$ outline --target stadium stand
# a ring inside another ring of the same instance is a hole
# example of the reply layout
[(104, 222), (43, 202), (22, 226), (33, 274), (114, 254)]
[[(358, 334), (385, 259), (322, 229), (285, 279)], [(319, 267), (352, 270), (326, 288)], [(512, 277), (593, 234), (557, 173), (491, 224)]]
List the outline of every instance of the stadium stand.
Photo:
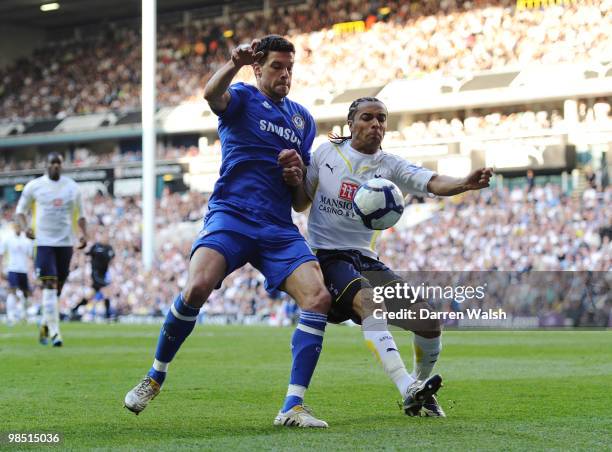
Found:
[(83, 130), (89, 130), (114, 124), (117, 122), (117, 118), (111, 113), (100, 113), (96, 114), (79, 116), (73, 116), (65, 118), (54, 130), (60, 132), (71, 132)]
[(49, 120), (39, 121), (33, 123), (26, 127), (23, 133), (37, 133), (53, 131), (56, 127), (62, 120), (60, 119), (53, 119)]
[[(226, 60), (229, 48), (267, 32), (287, 34), (298, 47), (291, 97), (318, 108), (314, 111), (321, 133), (341, 129), (348, 101), (363, 95), (378, 95), (392, 111), (385, 147), (392, 152), (408, 149), (419, 163), (436, 168), (438, 155), (462, 158), (474, 150), (473, 143), (553, 136), (561, 144), (577, 143), (584, 167), (571, 175), (580, 182), (570, 188), (559, 183), (561, 169), (553, 184), (534, 186), (514, 182), (484, 193), (445, 200), (428, 200), (423, 204), (431, 213), (429, 220), (383, 234), (379, 251), (392, 267), (410, 270), (608, 271), (612, 269), (611, 220), (612, 191), (604, 176), (605, 151), (612, 128), (609, 55), (612, 0), (577, 6), (516, 11), (511, 0), (388, 2), (384, 12), (375, 1), (319, 0), (290, 2), (264, 14), (262, 1), (233, 5), (229, 15), (222, 7), (161, 16), (158, 33), (158, 120), (165, 134), (185, 133), (185, 143), (174, 143), (172, 135), (160, 138), (157, 158), (165, 163), (187, 163), (193, 188), (198, 177), (209, 188), (215, 180), (220, 158), (219, 144), (213, 131), (204, 137), (199, 132), (215, 130), (217, 118), (199, 103), (206, 79)], [(81, 28), (0, 70), (0, 138), (2, 177), (24, 176), (42, 168), (49, 142), (71, 141), (65, 165), (68, 170), (114, 167), (134, 171), (141, 158), (140, 144), (133, 142), (140, 132), (140, 38), (137, 24), (127, 21)], [(87, 202), (93, 235), (101, 228), (112, 229), (117, 257), (112, 265), (113, 280), (110, 287), (115, 315), (141, 319), (164, 314), (177, 286), (185, 285), (187, 255), (206, 208), (206, 196), (196, 191), (181, 194), (166, 191), (157, 203), (158, 246), (154, 268), (149, 274), (141, 271), (140, 237), (141, 209), (139, 196), (111, 197), (101, 193)], [(289, 321), (292, 302), (280, 294), (274, 299), (265, 292), (261, 275), (249, 266), (231, 275), (205, 306), (205, 315), (220, 322)], [(612, 317), (609, 305), (576, 314), (575, 305), (588, 305), (589, 301), (561, 299), (544, 313), (511, 298), (503, 308), (518, 315), (564, 314), (575, 319), (577, 325)], [(64, 315), (89, 291), (89, 273), (84, 256), (78, 256), (63, 298)], [(95, 320), (103, 310), (91, 303), (80, 311), (84, 320)], [(12, 217), (13, 204), (2, 204), (2, 228)], [(110, 139), (104, 133), (122, 127), (133, 131)], [(97, 141), (75, 138), (82, 131), (94, 131)], [(252, 83), (253, 77), (246, 69), (239, 77)], [(40, 141), (17, 142), (36, 133)], [(306, 218), (298, 214), (295, 219), (303, 230)], [(597, 175), (585, 165), (597, 163)], [(544, 91), (548, 98), (532, 100)]]
[[(426, 74), (462, 76), (470, 80), (461, 89), (480, 88), (505, 85), (513, 79), (515, 72), (471, 78), (475, 72), (518, 65), (523, 67), (534, 60), (546, 64), (583, 61), (600, 65), (605, 62), (610, 43), (608, 30), (612, 24), (610, 0), (572, 7), (514, 11), (514, 3), (508, 0), (471, 2), (389, 2), (387, 15), (371, 14), (374, 4), (346, 1), (317, 1), (317, 7), (307, 14), (308, 3), (282, 8), (267, 16), (261, 11), (254, 11), (251, 16), (237, 15), (224, 22), (217, 20), (213, 24), (195, 20), (187, 25), (180, 23), (160, 25), (158, 41), (158, 102), (162, 106), (201, 99), (204, 82), (226, 57), (230, 47), (260, 35), (265, 30), (289, 35), (296, 45), (299, 57), (295, 67), (294, 84), (298, 88), (313, 88), (339, 95), (345, 90), (386, 84), (393, 80), (420, 77)], [(60, 43), (50, 43), (32, 55), (0, 71), (0, 117), (6, 119), (57, 117), (114, 110), (121, 111), (138, 109), (139, 103), (140, 61), (139, 35), (133, 27), (109, 26), (98, 33)], [(368, 25), (363, 33), (342, 33), (330, 27), (340, 22), (361, 20)], [(243, 77), (248, 81), (253, 77), (245, 70)]]
[(460, 91), (465, 91), (483, 89), (489, 89), (509, 86), (519, 74), (518, 70), (513, 72), (504, 72), (495, 74), (477, 75), (466, 82), (460, 87)]

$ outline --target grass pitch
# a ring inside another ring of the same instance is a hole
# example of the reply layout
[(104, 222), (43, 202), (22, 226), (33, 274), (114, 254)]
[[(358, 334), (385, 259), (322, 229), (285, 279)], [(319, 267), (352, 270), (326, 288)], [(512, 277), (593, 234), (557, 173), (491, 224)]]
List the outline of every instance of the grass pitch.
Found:
[[(65, 348), (55, 349), (38, 345), (34, 326), (0, 327), (0, 432), (60, 432), (64, 438), (60, 449), (156, 450), (257, 449), (328, 449), (410, 449), (463, 450), (558, 449), (609, 450), (612, 443), (612, 331), (446, 332), (443, 341), (444, 348), (436, 370), (444, 376), (445, 384), (438, 396), (447, 413), (447, 419), (407, 418), (398, 407), (399, 395), (365, 346), (359, 328), (329, 326), (326, 336), (324, 350), (305, 402), (330, 424), (329, 430), (303, 430), (272, 427), (272, 422), (284, 397), (290, 364), (289, 344), (292, 328), (198, 326), (171, 365), (163, 391), (138, 418), (122, 407), (123, 397), (145, 373), (151, 364), (159, 326), (63, 324)], [(411, 334), (397, 331), (396, 340), (410, 370), (412, 366)], [(0, 447), (16, 451), (18, 447), (4, 444)]]

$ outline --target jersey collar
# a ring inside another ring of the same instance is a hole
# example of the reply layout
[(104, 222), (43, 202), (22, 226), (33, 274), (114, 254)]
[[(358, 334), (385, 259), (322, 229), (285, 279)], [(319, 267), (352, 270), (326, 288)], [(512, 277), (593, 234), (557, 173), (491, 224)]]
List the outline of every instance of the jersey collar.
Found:
[(51, 179), (46, 172), (43, 177), (47, 179), (46, 180), (51, 182), (54, 183), (59, 183), (62, 179), (62, 175), (60, 174), (59, 178), (56, 180)]
[(286, 97), (284, 97), (279, 101), (275, 101), (268, 96), (262, 91), (257, 87), (256, 88), (257, 90), (264, 99), (268, 101), (277, 106), (282, 107), (285, 105), (285, 101)]
[(369, 159), (373, 159), (377, 157), (382, 154), (383, 150), (379, 149), (373, 154), (366, 154), (361, 152), (357, 150), (352, 147), (352, 143), (351, 141), (347, 141), (347, 147), (349, 151), (354, 153), (362, 158)]

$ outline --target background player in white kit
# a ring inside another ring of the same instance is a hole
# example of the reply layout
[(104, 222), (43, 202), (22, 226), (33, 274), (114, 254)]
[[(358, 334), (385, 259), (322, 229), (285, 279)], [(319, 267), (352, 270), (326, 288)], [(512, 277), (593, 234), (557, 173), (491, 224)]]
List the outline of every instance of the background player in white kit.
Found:
[[(401, 277), (393, 272), (380, 261), (375, 250), (377, 232), (366, 228), (353, 210), (352, 199), (358, 187), (369, 179), (380, 177), (390, 180), (400, 187), (403, 194), (451, 196), (467, 191), (487, 188), (493, 170), (486, 168), (477, 169), (465, 178), (450, 178), (412, 164), (395, 155), (384, 153), (381, 148), (386, 128), (387, 110), (384, 104), (376, 98), (361, 98), (354, 101), (349, 108), (348, 119), (351, 136), (330, 136), (330, 141), (321, 145), (313, 154), (304, 180), (302, 164), (296, 164), (296, 152), (286, 150), (279, 157), (279, 164), (284, 167), (284, 178), (288, 184), (302, 188), (295, 193), (294, 206), (296, 210), (304, 210), (312, 203), (308, 223), (309, 243), (315, 251), (322, 268), (326, 285), (332, 296), (332, 307), (328, 316), (329, 322), (340, 322), (350, 319), (361, 325), (366, 342), (380, 360), (387, 375), (393, 380), (404, 399), (404, 410), (407, 415), (445, 416), (434, 395), (442, 384), (439, 375), (430, 376), (441, 349), (441, 333), (439, 320), (417, 320), (409, 324), (407, 328), (414, 332), (414, 370), (412, 375), (408, 374), (385, 320), (375, 318), (372, 304), (367, 302), (369, 289), (374, 286), (382, 286), (402, 281)], [(418, 303), (418, 308), (430, 308), (425, 303)]]
[(18, 223), (12, 223), (12, 231), (3, 239), (0, 249), (4, 261), (3, 274), (6, 273), (9, 287), (6, 303), (7, 322), (10, 326), (21, 319), (26, 319), (27, 299), (30, 293), (28, 277), (29, 261), (32, 256), (33, 248), (32, 240), (26, 237)]
[[(50, 336), (54, 346), (59, 346), (63, 344), (59, 326), (59, 306), (58, 299), (69, 272), (74, 242), (75, 222), (80, 230), (78, 249), (83, 249), (87, 243), (87, 233), (80, 191), (76, 182), (70, 178), (61, 175), (62, 164), (63, 160), (61, 155), (54, 152), (47, 156), (47, 174), (28, 182), (25, 187), (19, 200), (16, 212), (17, 220), (28, 237), (35, 240), (36, 248), (35, 266), (37, 276), (42, 282), (42, 316), (40, 342), (46, 344)], [(26, 227), (26, 212), (32, 211), (32, 227)]]

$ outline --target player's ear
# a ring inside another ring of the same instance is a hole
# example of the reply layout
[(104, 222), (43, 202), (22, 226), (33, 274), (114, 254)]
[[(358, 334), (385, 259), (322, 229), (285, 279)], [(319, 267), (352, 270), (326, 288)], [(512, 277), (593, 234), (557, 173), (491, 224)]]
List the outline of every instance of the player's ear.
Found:
[(261, 77), (262, 73), (262, 69), (260, 64), (258, 63), (253, 63), (252, 67), (256, 78), (258, 79)]

